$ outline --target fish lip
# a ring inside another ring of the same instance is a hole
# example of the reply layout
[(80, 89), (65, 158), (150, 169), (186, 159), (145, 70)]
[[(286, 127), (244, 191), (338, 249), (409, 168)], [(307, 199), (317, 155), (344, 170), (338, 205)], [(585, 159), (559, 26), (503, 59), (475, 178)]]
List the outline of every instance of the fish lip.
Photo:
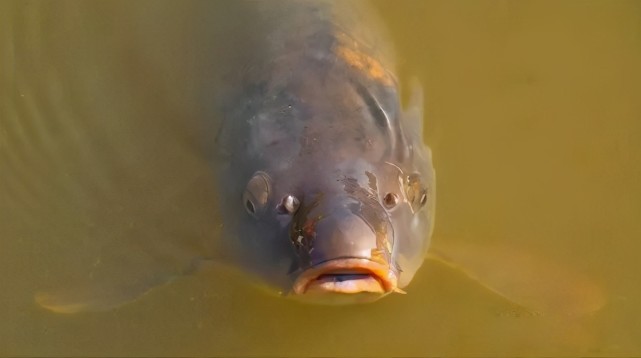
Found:
[(389, 266), (364, 258), (337, 258), (315, 265), (301, 273), (295, 281), (293, 285), (293, 292), (298, 295), (302, 295), (306, 293), (311, 286), (324, 276), (334, 274), (348, 274), (367, 275), (376, 280), (378, 284), (365, 290), (354, 290), (335, 288), (326, 291), (346, 294), (364, 292), (386, 294), (396, 290), (398, 281), (397, 275)]

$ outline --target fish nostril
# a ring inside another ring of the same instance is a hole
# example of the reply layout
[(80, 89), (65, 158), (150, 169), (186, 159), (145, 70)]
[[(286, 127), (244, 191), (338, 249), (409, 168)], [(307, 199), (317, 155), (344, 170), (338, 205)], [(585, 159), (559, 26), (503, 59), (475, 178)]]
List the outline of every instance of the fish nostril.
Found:
[(278, 214), (286, 214), (293, 215), (298, 209), (300, 205), (300, 201), (295, 196), (291, 195), (286, 195), (276, 207)]
[(383, 201), (383, 203), (385, 207), (385, 208), (390, 209), (394, 207), (395, 207), (398, 202), (398, 197), (396, 194), (392, 193), (388, 193), (384, 196)]

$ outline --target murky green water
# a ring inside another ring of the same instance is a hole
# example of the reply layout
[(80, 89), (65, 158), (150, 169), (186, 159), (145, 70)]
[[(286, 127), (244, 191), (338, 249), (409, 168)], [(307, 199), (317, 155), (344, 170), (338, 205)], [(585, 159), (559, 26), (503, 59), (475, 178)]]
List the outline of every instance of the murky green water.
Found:
[[(217, 194), (202, 137), (202, 119), (210, 113), (207, 95), (216, 66), (234, 40), (217, 32), (221, 23), (233, 21), (216, 2), (0, 2), (0, 284), (0, 355), (99, 355), (298, 356), (567, 355), (628, 356), (641, 354), (641, 288), (638, 284), (641, 219), (641, 4), (633, 1), (418, 1), (375, 2), (389, 25), (397, 50), (402, 81), (417, 75), (427, 91), (426, 134), (433, 151), (438, 180), (437, 221), (434, 247), (450, 242), (488, 246), (510, 245), (589, 277), (607, 296), (607, 304), (595, 313), (579, 317), (528, 313), (448, 267), (430, 261), (423, 267), (404, 296), (397, 295), (370, 305), (347, 307), (307, 306), (262, 294), (237, 275), (216, 268), (172, 282), (133, 303), (110, 312), (61, 315), (45, 311), (33, 302), (34, 292), (80, 278), (108, 282), (124, 275), (132, 286), (150, 274), (179, 272), (195, 253), (215, 251)], [(515, 262), (496, 261), (497, 271), (519, 270)]]

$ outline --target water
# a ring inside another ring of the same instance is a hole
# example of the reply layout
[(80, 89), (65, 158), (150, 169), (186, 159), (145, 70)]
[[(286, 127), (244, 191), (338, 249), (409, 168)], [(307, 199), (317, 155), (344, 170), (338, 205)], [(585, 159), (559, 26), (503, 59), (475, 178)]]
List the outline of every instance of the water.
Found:
[[(403, 297), (399, 294), (371, 305), (339, 308), (308, 306), (265, 295), (247, 284), (241, 276), (216, 268), (169, 283), (129, 305), (109, 312), (61, 315), (42, 310), (33, 301), (34, 292), (80, 278), (107, 280), (125, 276), (132, 285), (150, 273), (178, 273), (194, 253), (211, 252), (220, 227), (216, 221), (216, 190), (200, 136), (203, 132), (199, 119), (208, 114), (207, 90), (222, 51), (214, 45), (229, 40), (216, 33), (217, 24), (231, 19), (218, 11), (220, 3), (81, 2), (1, 2), (0, 7), (0, 270), (0, 355), (52, 356), (220, 355), (362, 356), (505, 355), (638, 355), (641, 351), (641, 290), (638, 285), (641, 191), (641, 5), (632, 1), (419, 1), (377, 2), (397, 47), (401, 78), (406, 84), (415, 74), (426, 88), (426, 137), (433, 150), (438, 182), (436, 245), (448, 242), (514, 246), (588, 276), (607, 294), (607, 304), (595, 314), (579, 317), (528, 313), (449, 267), (428, 261)], [(516, 270), (499, 261), (496, 270)]]

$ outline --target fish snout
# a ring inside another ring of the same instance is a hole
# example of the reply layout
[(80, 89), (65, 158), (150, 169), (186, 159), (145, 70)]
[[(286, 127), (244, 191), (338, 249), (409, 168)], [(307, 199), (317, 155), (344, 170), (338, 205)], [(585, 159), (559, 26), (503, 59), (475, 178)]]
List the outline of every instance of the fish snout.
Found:
[(341, 294), (372, 293), (379, 297), (393, 291), (397, 291), (398, 273), (392, 260), (392, 250), (394, 239), (393, 229), (387, 214), (378, 203), (372, 205), (349, 199), (322, 208), (316, 205), (313, 210), (303, 211), (303, 215), (295, 220), (292, 227), (292, 241), (301, 262), (302, 272), (296, 279), (292, 290), (298, 295), (309, 294), (337, 293)]

